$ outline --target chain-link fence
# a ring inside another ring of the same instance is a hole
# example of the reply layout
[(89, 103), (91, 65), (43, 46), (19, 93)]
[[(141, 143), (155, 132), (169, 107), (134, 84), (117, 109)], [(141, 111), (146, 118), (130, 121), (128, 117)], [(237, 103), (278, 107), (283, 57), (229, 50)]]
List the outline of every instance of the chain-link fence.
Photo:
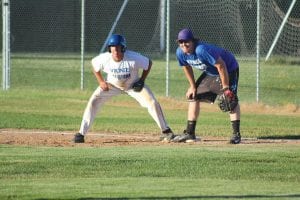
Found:
[[(262, 100), (268, 101), (264, 94), (271, 94), (273, 90), (267, 83), (278, 78), (278, 74), (270, 75), (268, 65), (264, 62), (260, 62), (260, 70), (257, 65), (257, 21), (258, 7), (260, 12), (259, 61), (264, 60), (284, 19), (293, 0), (216, 0), (212, 1), (204, 0), (148, 0), (144, 1), (134, 0), (45, 0), (10, 0), (10, 28), (11, 64), (11, 88), (27, 87), (69, 89), (80, 88), (81, 75), (80, 60), (82, 39), (84, 43), (84, 51), (85, 65), (89, 65), (90, 58), (99, 53), (109, 33), (119, 33), (125, 36), (129, 48), (143, 53), (154, 59), (165, 59), (166, 48), (170, 50), (170, 58), (172, 65), (169, 75), (170, 83), (170, 96), (178, 95), (176, 71), (175, 50), (177, 46), (175, 41), (179, 30), (186, 27), (191, 28), (199, 39), (221, 46), (233, 52), (241, 63), (241, 93), (248, 96), (255, 102), (258, 84)], [(300, 1), (296, 2), (273, 50), (271, 58), (279, 56), (289, 57), (293, 60), (300, 56)], [(288, 95), (294, 99), (290, 103), (299, 104), (299, 80), (286, 74), (284, 84), (290, 88)], [(85, 88), (94, 88), (95, 84), (89, 77), (89, 70), (84, 70)], [(299, 65), (295, 68), (289, 64), (283, 64), (287, 71), (298, 72)], [(165, 76), (161, 75), (159, 80), (155, 80), (155, 84), (165, 85)], [(170, 46), (166, 47), (166, 39), (169, 39)], [(168, 31), (170, 33), (169, 38), (165, 36)], [(169, 18), (165, 16), (169, 10)], [(165, 93), (158, 91), (161, 95)], [(29, 74), (23, 72), (27, 70)]]
[[(81, 25), (81, 0), (11, 0), (11, 31), (12, 43), (11, 45), (13, 53), (62, 53), (80, 53)], [(159, 35), (160, 23), (160, 0), (146, 1), (129, 0), (122, 15), (118, 21), (114, 31), (124, 34), (127, 38), (128, 44), (131, 48), (141, 51), (149, 51), (147, 52), (157, 51), (157, 42), (159, 42)], [(93, 53), (100, 50), (115, 21), (117, 16), (124, 1), (122, 0), (85, 0), (85, 51)]]

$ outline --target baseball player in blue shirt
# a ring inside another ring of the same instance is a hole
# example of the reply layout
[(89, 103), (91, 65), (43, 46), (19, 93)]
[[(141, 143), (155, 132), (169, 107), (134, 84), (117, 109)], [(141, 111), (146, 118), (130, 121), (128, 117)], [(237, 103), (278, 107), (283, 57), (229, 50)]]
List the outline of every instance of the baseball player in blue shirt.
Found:
[[(182, 29), (178, 34), (177, 42), (179, 46), (176, 52), (176, 56), (180, 66), (183, 70), (190, 86), (186, 93), (186, 97), (189, 101), (187, 126), (182, 135), (177, 136), (172, 140), (175, 142), (186, 142), (195, 141), (196, 137), (195, 133), (196, 123), (200, 113), (200, 103), (205, 102), (214, 103), (217, 97), (218, 97), (220, 109), (225, 112), (229, 112), (229, 115), (233, 130), (233, 134), (230, 140), (230, 143), (237, 144), (241, 142), (240, 128), (240, 107), (238, 101), (237, 93), (239, 74), (239, 65), (232, 53), (220, 47), (200, 41), (195, 37), (190, 29)], [(201, 70), (203, 72), (198, 79), (195, 79), (193, 69)]]

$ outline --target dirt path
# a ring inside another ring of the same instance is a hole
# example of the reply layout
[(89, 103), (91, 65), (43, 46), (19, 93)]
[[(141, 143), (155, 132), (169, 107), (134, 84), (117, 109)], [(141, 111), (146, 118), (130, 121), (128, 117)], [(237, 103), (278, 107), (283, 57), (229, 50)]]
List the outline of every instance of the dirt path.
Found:
[[(140, 145), (156, 146), (169, 145), (228, 145), (228, 138), (216, 137), (202, 137), (201, 141), (189, 143), (172, 143), (159, 142), (159, 135), (143, 134), (134, 133), (132, 134), (96, 133), (90, 132), (86, 137), (86, 142), (83, 144), (76, 144), (72, 141), (74, 134), (73, 132), (46, 131), (36, 130), (3, 129), (0, 129), (0, 144), (14, 145), (33, 146), (45, 146), (68, 147), (82, 146), (91, 147), (117, 146)], [(238, 145), (270, 145), (279, 144), (300, 145), (300, 140), (298, 139), (293, 140), (281, 139), (266, 139), (246, 138), (242, 138), (242, 143)]]

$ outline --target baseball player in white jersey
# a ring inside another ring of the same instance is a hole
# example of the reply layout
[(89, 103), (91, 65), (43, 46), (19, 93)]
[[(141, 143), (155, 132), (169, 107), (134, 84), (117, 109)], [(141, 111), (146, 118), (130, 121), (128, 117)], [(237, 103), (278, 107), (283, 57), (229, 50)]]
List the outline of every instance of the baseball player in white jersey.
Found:
[[(175, 137), (172, 131), (166, 121), (160, 105), (151, 91), (148, 86), (143, 83), (150, 71), (153, 62), (148, 58), (136, 52), (132, 51), (126, 49), (126, 43), (125, 39), (122, 35), (114, 34), (109, 38), (107, 46), (109, 51), (98, 55), (92, 59), (93, 72), (99, 84), (97, 88), (91, 96), (84, 112), (79, 132), (75, 134), (74, 141), (76, 143), (84, 143), (84, 138), (95, 118), (98, 111), (103, 105), (103, 104), (114, 96), (124, 93), (128, 94), (139, 102), (141, 106), (147, 108), (149, 113), (160, 128), (162, 133), (159, 140), (165, 140), (170, 141)], [(102, 72), (107, 73), (107, 78), (105, 81), (101, 73)], [(143, 70), (140, 78), (139, 76), (139, 69)]]

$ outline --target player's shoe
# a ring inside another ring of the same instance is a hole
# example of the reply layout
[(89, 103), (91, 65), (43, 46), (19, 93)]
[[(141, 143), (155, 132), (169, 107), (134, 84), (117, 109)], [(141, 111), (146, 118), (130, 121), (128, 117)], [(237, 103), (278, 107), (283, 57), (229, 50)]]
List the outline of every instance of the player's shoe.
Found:
[(233, 144), (239, 144), (241, 141), (241, 137), (240, 133), (233, 133), (232, 138), (231, 136), (230, 143)]
[(84, 136), (82, 134), (78, 133), (76, 133), (74, 137), (74, 142), (77, 143), (84, 143)]
[(174, 135), (173, 131), (169, 128), (163, 131), (162, 132), (161, 136), (160, 137), (160, 141), (166, 141), (168, 142), (172, 140), (176, 135)]
[(196, 140), (196, 135), (193, 133), (187, 133), (185, 129), (183, 133), (183, 134), (177, 136), (171, 141), (176, 142), (188, 142), (186, 143), (191, 142), (195, 142)]

